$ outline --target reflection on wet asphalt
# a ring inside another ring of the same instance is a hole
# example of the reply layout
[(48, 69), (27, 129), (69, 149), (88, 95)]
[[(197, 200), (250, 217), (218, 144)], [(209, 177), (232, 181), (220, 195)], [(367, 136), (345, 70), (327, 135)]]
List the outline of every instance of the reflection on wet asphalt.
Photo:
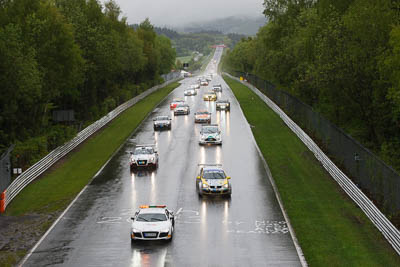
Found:
[[(278, 266), (301, 266), (293, 242), (251, 135), (250, 129), (233, 94), (220, 76), (215, 76), (207, 88), (201, 87), (197, 96), (184, 97), (182, 92), (195, 81), (196, 77), (183, 79), (182, 85), (171, 93), (131, 137), (49, 234), (23, 266), (61, 265), (66, 266)], [(144, 204), (164, 204), (177, 214), (174, 238), (172, 242), (142, 242), (130, 244), (130, 218), (138, 207)], [(231, 181), (233, 190), (231, 199), (221, 198), (199, 198), (196, 192), (195, 181), (199, 163), (221, 163), (227, 174), (232, 177)], [(133, 150), (136, 144), (147, 144), (156, 142), (159, 153), (159, 168), (154, 171), (142, 171), (131, 173), (129, 167), (129, 152)], [(223, 142), (222, 146), (202, 146), (198, 145), (200, 125), (194, 123), (194, 112), (202, 107), (212, 112), (212, 123), (218, 123), (222, 131)], [(201, 95), (214, 84), (223, 84), (223, 92), (217, 94), (220, 99), (229, 99), (231, 103), (231, 112), (215, 111), (215, 102), (204, 102)], [(187, 116), (174, 116), (169, 109), (169, 102), (176, 97), (184, 98), (190, 106), (192, 112)], [(152, 118), (163, 114), (172, 116), (172, 131), (153, 132)], [(218, 62), (222, 51), (218, 48), (214, 57)], [(207, 70), (213, 67), (212, 60)]]

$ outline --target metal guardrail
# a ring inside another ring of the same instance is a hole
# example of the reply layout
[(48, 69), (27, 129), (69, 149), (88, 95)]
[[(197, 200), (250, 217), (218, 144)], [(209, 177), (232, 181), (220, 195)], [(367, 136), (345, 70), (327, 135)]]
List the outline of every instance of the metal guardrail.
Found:
[(260, 97), (274, 112), (278, 114), (285, 123), (299, 138), (315, 156), (340, 186), (347, 194), (363, 211), (370, 220), (384, 236), (398, 254), (400, 255), (400, 232), (372, 202), (336, 165), (329, 159), (312, 139), (294, 122), (276, 104), (254, 86), (235, 77), (227, 73), (223, 73), (240, 82), (248, 87)]
[(124, 111), (132, 106), (145, 97), (163, 87), (179, 79), (180, 77), (180, 72), (176, 72), (167, 76), (170, 80), (163, 83), (163, 84), (155, 86), (122, 104), (97, 121), (87, 127), (80, 132), (71, 140), (63, 145), (56, 148), (43, 158), (25, 171), (14, 180), (0, 196), (0, 212), (4, 212), (6, 208), (10, 203), (25, 187), (47, 170), (55, 163), (70, 152), (89, 137), (111, 121)]

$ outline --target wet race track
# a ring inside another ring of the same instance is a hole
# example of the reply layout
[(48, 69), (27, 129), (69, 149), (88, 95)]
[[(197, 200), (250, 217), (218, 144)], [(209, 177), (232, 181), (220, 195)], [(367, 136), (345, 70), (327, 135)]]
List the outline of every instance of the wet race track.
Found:
[[(183, 79), (181, 86), (168, 96), (156, 110), (151, 114), (92, 182), (25, 262), (24, 266), (44, 266), (51, 265), (74, 266), (300, 266), (299, 258), (263, 164), (255, 146), (248, 123), (243, 116), (238, 103), (230, 90), (220, 76), (215, 76), (208, 87), (203, 86), (199, 89), (197, 96), (184, 97), (191, 109), (190, 115), (174, 116), (168, 105), (176, 97), (183, 97), (183, 91), (195, 81), (196, 77)], [(131, 244), (130, 235), (131, 217), (141, 204), (164, 204), (177, 214), (173, 242), (148, 241)], [(197, 195), (195, 184), (199, 163), (221, 163), (227, 175), (231, 176), (232, 194), (231, 199), (209, 197), (201, 198)], [(141, 171), (132, 174), (129, 167), (129, 152), (134, 150), (136, 144), (148, 144), (156, 142), (159, 154), (159, 168), (154, 171)], [(222, 132), (223, 144), (219, 146), (200, 146), (198, 143), (201, 124), (194, 124), (194, 113), (202, 107), (212, 112), (212, 123), (218, 123)], [(223, 84), (223, 92), (217, 95), (222, 99), (229, 99), (231, 103), (231, 112), (215, 111), (215, 102), (204, 102), (201, 95), (214, 84)], [(172, 119), (172, 131), (154, 131), (152, 119), (158, 115), (170, 115)], [(218, 61), (223, 49), (217, 49), (214, 58)], [(212, 60), (207, 70), (215, 68)]]

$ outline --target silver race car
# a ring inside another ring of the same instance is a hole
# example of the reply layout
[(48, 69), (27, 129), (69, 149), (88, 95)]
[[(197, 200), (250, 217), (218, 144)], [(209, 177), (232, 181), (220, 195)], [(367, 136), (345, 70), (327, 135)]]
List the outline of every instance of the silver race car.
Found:
[(190, 113), (190, 108), (188, 104), (184, 103), (180, 104), (178, 104), (174, 110), (174, 115), (189, 115)]
[(131, 241), (142, 240), (167, 240), (169, 241), (173, 239), (174, 225), (175, 221), (173, 212), (167, 209), (165, 205), (149, 206), (140, 206), (140, 209), (135, 213), (134, 217), (131, 217), (132, 222), (131, 229)]
[(189, 88), (184, 91), (184, 96), (192, 96), (197, 95), (197, 91), (193, 88)]
[(217, 100), (216, 103), (216, 110), (223, 110), (230, 111), (230, 102), (227, 100)]
[(199, 164), (200, 169), (198, 175), (196, 179), (196, 189), (199, 196), (208, 195), (217, 195), (226, 196), (230, 197), (232, 193), (232, 188), (230, 182), (231, 177), (227, 176), (222, 168), (222, 164)]
[(222, 85), (220, 84), (218, 85), (213, 85), (212, 90), (212, 91), (217, 92), (222, 92)]
[(211, 113), (206, 110), (199, 110), (194, 114), (195, 116), (195, 123), (211, 123)]
[(154, 130), (161, 130), (166, 129), (171, 130), (171, 118), (168, 116), (157, 116), (157, 117), (153, 119), (153, 124)]
[(154, 169), (158, 167), (158, 153), (155, 147), (155, 145), (137, 145), (134, 152), (131, 152), (130, 161), (130, 167), (132, 171), (136, 170), (140, 168), (154, 168)]
[(200, 137), (199, 144), (201, 145), (208, 144), (212, 144), (221, 145), (222, 143), (222, 139), (221, 132), (217, 124), (208, 124), (206, 125), (202, 125), (200, 132)]

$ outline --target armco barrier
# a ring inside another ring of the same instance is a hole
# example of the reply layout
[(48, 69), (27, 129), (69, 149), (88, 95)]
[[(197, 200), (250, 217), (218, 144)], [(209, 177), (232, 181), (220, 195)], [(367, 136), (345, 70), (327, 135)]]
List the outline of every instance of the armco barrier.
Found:
[(400, 232), (359, 188), (334, 164), (305, 132), (295, 123), (272, 101), (255, 87), (252, 85), (226, 73), (223, 73), (240, 82), (248, 87), (258, 95), (274, 112), (278, 114), (285, 123), (300, 139), (309, 149), (321, 163), (323, 166), (330, 174), (353, 201), (361, 208), (366, 215), (383, 235), (392, 246), (396, 252), (400, 255)]
[(16, 178), (1, 194), (0, 203), (0, 212), (3, 213), (12, 200), (30, 183), (51, 167), (55, 163), (75, 148), (89, 137), (115, 118), (124, 111), (132, 106), (145, 97), (163, 87), (179, 79), (180, 77), (180, 72), (175, 72), (167, 77), (171, 79), (160, 85), (155, 86), (149, 89), (137, 96), (122, 104), (97, 121), (87, 127), (80, 132), (70, 141), (61, 146), (59, 146)]

